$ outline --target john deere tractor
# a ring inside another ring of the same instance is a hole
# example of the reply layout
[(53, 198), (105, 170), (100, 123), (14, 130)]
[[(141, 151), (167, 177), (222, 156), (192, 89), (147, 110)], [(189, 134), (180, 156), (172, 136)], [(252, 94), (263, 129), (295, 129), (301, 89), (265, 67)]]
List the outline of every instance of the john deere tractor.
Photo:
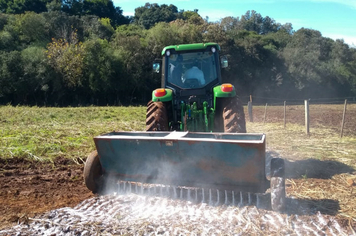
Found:
[[(147, 193), (177, 197), (176, 193), (180, 191), (180, 198), (195, 199), (195, 202), (210, 202), (214, 198), (217, 202), (223, 198), (225, 203), (242, 204), (245, 198), (251, 203), (255, 198), (257, 207), (266, 201), (266, 189), (271, 188), (270, 200), (272, 210), (283, 211), (285, 204), (285, 192), (284, 163), (283, 159), (273, 158), (270, 165), (271, 181), (267, 180), (265, 171), (266, 161), (265, 154), (266, 140), (264, 134), (247, 134), (246, 129), (243, 107), (232, 84), (222, 83), (220, 68), (228, 66), (226, 58), (219, 56), (220, 46), (214, 43), (167, 46), (162, 51), (163, 60), (159, 63), (154, 63), (154, 70), (162, 73), (162, 87), (153, 91), (152, 98), (147, 107), (146, 127), (147, 131), (113, 132), (94, 137), (96, 150), (89, 155), (84, 168), (84, 177), (86, 185), (92, 192), (100, 192), (110, 180), (116, 179), (124, 183), (118, 187), (126, 192)], [(157, 188), (151, 186), (157, 184)], [(144, 183), (150, 184), (145, 187)]]
[(147, 104), (146, 125), (146, 131), (170, 131), (174, 130), (178, 131), (213, 132), (238, 133), (246, 133), (246, 128), (243, 107), (237, 95), (234, 86), (229, 83), (222, 83), (221, 73), (221, 69), (228, 66), (227, 57), (219, 57), (220, 47), (217, 43), (199, 43), (195, 44), (188, 44), (168, 46), (162, 50), (162, 61), (153, 63), (153, 70), (158, 73), (161, 71), (161, 87), (152, 92), (152, 100)]

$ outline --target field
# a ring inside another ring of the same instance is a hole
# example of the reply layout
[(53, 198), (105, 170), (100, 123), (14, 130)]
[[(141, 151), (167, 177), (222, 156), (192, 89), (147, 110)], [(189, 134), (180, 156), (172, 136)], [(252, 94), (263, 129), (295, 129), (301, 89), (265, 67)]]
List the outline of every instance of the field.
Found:
[[(2, 106), (0, 110), (0, 225), (0, 229), (18, 222), (27, 222), (35, 216), (53, 209), (68, 206), (72, 207), (93, 196), (84, 186), (82, 178), (83, 163), (86, 157), (94, 148), (92, 137), (115, 130), (145, 130), (145, 107), (101, 107), (57, 108), (20, 107)], [(356, 135), (356, 105), (352, 104), (348, 106), (344, 136), (339, 138), (343, 105), (311, 105), (310, 110), (311, 122), (310, 135), (305, 135), (304, 120), (304, 108), (300, 106), (287, 106), (287, 126), (283, 128), (283, 106), (268, 107), (265, 124), (263, 121), (265, 106), (257, 106), (253, 108), (254, 122), (247, 122), (248, 132), (267, 133), (267, 157), (279, 156), (287, 160), (287, 197), (294, 197), (310, 207), (308, 214), (320, 213), (335, 216), (343, 227), (348, 228), (351, 232), (356, 229)]]

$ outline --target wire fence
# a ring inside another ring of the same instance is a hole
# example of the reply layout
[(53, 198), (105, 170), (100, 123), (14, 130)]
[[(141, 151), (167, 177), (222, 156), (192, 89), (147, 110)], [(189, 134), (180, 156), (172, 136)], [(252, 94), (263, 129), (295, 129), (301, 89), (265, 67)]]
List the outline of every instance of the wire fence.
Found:
[(291, 99), (289, 98), (285, 99), (268, 97), (250, 96), (242, 96), (240, 98), (243, 103), (243, 104), (247, 104), (248, 102), (252, 100), (254, 105), (254, 106), (258, 106), (265, 105), (267, 102), (268, 106), (277, 106), (284, 105), (285, 100), (289, 105), (304, 105), (304, 100), (308, 100), (310, 104), (344, 104), (344, 101), (347, 100), (349, 105), (350, 104), (356, 104), (356, 97), (344, 97), (322, 98), (317, 98), (295, 99)]
[[(245, 106), (247, 104), (245, 115), (246, 113), (246, 120), (250, 122), (277, 123), (284, 123), (284, 128), (290, 123), (294, 124), (305, 125), (307, 134), (309, 134), (309, 128), (315, 128), (319, 127), (328, 128), (340, 134), (340, 136), (352, 136), (356, 135), (356, 98), (350, 97), (346, 98), (328, 98), (301, 100), (291, 100), (282, 101), (279, 99), (270, 99), (271, 103), (242, 102)], [(254, 102), (254, 97), (248, 97)]]

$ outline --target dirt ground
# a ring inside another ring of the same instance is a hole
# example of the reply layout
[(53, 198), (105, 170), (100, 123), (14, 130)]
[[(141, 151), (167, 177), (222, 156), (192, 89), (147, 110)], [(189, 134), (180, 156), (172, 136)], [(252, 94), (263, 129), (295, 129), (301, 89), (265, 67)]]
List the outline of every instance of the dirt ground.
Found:
[(92, 197), (93, 195), (84, 185), (82, 174), (83, 166), (76, 164), (68, 159), (58, 158), (52, 163), (45, 163), (33, 162), (26, 160), (16, 159), (0, 160), (0, 229), (4, 228), (13, 224), (20, 222), (26, 222), (30, 218), (50, 210), (68, 206), (73, 207), (85, 199)]
[[(85, 186), (83, 180), (83, 164), (76, 164), (71, 160), (62, 158), (58, 158), (52, 163), (41, 163), (33, 161), (18, 159), (0, 159), (0, 229), (6, 228), (19, 222), (25, 222), (37, 215), (41, 214), (50, 210), (68, 206), (73, 207), (82, 201), (94, 196)], [(338, 109), (332, 112), (328, 112), (321, 109), (318, 113), (313, 110), (312, 115), (312, 124), (319, 124), (325, 126), (339, 128), (342, 112)], [(303, 107), (287, 107), (287, 116), (288, 122), (298, 123), (303, 122), (304, 118), (302, 111)], [(356, 109), (351, 109), (345, 125), (346, 130), (346, 134), (356, 133)], [(283, 111), (276, 110), (276, 108), (272, 108), (267, 111), (267, 122), (281, 121), (283, 115)], [(259, 121), (263, 120), (264, 108), (254, 112), (254, 117), (255, 121)], [(355, 222), (349, 222), (345, 221), (340, 225), (351, 224), (355, 227)], [(304, 180), (295, 180), (296, 183)], [(320, 181), (329, 181), (325, 180), (320, 179)], [(248, 119), (247, 113), (245, 118)]]

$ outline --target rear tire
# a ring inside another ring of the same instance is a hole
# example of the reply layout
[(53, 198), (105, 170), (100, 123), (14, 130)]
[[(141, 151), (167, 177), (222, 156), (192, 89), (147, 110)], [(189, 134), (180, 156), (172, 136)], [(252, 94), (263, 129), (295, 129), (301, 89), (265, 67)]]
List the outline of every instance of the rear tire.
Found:
[(85, 183), (88, 189), (92, 191), (93, 193), (97, 193), (102, 189), (103, 181), (103, 174), (102, 167), (100, 161), (99, 155), (98, 155), (97, 151), (93, 151), (88, 157), (85, 163), (83, 174)]
[(285, 208), (286, 201), (285, 182), (285, 169), (284, 160), (280, 158), (274, 158), (272, 159), (271, 160), (271, 178), (270, 182), (271, 186), (271, 207), (273, 211), (279, 212), (283, 212)]
[(215, 121), (214, 128), (215, 132), (236, 133), (246, 133), (246, 125), (244, 111), (242, 104), (239, 98), (236, 96), (232, 98), (217, 98), (217, 109), (215, 115)]
[(162, 102), (155, 102), (151, 101), (147, 104), (146, 121), (146, 131), (168, 131), (169, 129), (168, 118), (167, 113), (167, 109), (164, 103)]

